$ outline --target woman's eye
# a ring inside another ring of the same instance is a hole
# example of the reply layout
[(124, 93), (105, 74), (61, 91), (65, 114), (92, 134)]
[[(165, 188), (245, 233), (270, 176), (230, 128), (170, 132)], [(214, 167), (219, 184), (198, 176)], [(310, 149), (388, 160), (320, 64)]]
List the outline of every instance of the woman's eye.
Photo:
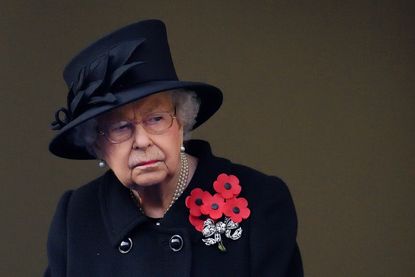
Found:
[(111, 132), (119, 132), (129, 130), (131, 129), (131, 123), (127, 122), (121, 122), (117, 123), (111, 126), (110, 129)]
[(145, 123), (150, 125), (157, 124), (163, 121), (164, 120), (164, 116), (162, 115), (153, 115), (145, 119)]

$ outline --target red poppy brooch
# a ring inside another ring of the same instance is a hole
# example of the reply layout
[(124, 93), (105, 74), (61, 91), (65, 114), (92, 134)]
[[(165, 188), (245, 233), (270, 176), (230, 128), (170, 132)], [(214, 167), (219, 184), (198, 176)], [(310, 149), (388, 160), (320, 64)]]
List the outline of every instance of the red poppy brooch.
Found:
[(193, 189), (190, 195), (186, 197), (185, 203), (187, 208), (189, 208), (189, 220), (196, 230), (202, 232), (204, 238), (202, 240), (207, 246), (218, 244), (218, 248), (222, 251), (227, 251), (222, 241), (222, 235), (232, 240), (236, 240), (240, 238), (242, 234), (242, 229), (239, 225), (243, 220), (248, 218), (250, 214), (250, 210), (248, 207), (248, 201), (244, 198), (238, 196), (241, 191), (241, 187), (239, 183), (239, 179), (235, 176), (221, 173), (213, 183), (213, 187), (216, 192), (214, 195), (199, 188)]

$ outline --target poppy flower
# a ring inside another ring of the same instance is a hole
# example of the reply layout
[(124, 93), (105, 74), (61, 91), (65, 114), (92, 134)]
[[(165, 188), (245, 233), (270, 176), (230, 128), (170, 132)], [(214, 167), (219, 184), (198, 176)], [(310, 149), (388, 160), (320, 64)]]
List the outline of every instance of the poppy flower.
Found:
[(211, 197), (210, 193), (203, 190), (199, 188), (196, 188), (192, 190), (190, 195), (186, 197), (185, 202), (187, 208), (189, 208), (190, 213), (192, 216), (196, 216), (196, 217), (201, 215), (200, 207), (203, 205), (205, 197), (206, 198)]
[(204, 225), (204, 221), (198, 217), (196, 216), (189, 215), (189, 219), (190, 223), (194, 226), (196, 230), (202, 232)]
[(223, 173), (218, 176), (216, 180), (213, 184), (215, 191), (221, 194), (223, 198), (228, 199), (238, 196), (241, 191), (241, 187), (239, 184), (239, 180), (236, 176), (232, 175), (228, 175), (224, 173)]
[(235, 199), (231, 199), (227, 200), (224, 209), (224, 214), (236, 223), (239, 223), (244, 219), (248, 218), (250, 214), (250, 211), (248, 207), (248, 201), (244, 198), (233, 198)]
[(216, 194), (212, 196), (210, 195), (204, 198), (203, 200), (203, 204), (200, 208), (201, 213), (205, 215), (209, 215), (210, 217), (211, 218), (215, 220), (220, 218), (223, 214), (223, 210), (225, 205), (225, 202), (223, 198), (220, 194), (216, 193)]

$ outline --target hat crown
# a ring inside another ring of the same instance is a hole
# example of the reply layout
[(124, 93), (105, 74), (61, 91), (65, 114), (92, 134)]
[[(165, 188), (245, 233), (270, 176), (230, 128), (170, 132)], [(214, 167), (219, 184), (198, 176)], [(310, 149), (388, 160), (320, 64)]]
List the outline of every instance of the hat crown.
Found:
[[(79, 76), (83, 70), (87, 69), (99, 59), (108, 54), (110, 61), (108, 71), (116, 71), (116, 68), (111, 68), (112, 60), (120, 58), (117, 55), (124, 55), (130, 50), (122, 46), (132, 41), (143, 40), (139, 48), (134, 51), (129, 58), (129, 62), (136, 62), (140, 61), (144, 63), (143, 66), (134, 68), (129, 72), (130, 78), (124, 79), (124, 87), (135, 85), (144, 82), (162, 80), (178, 80), (171, 56), (167, 38), (166, 28), (163, 22), (159, 20), (145, 20), (126, 26), (111, 33), (99, 39), (87, 47), (75, 56), (67, 65), (64, 70), (63, 76), (68, 88), (77, 84), (79, 80)], [(115, 54), (110, 52), (115, 48), (119, 48)]]

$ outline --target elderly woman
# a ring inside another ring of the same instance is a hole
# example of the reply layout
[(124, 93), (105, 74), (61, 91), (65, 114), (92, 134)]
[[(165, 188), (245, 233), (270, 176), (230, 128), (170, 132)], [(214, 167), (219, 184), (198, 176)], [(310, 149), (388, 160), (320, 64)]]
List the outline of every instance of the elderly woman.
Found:
[(172, 63), (164, 24), (157, 20), (147, 20), (127, 26), (100, 39), (79, 53), (65, 68), (64, 77), (69, 87), (68, 107), (57, 110), (52, 127), (58, 131), (50, 144), (50, 151), (57, 156), (72, 159), (98, 159), (100, 167), (108, 166), (108, 171), (102, 176), (79, 188), (65, 193), (59, 203), (49, 231), (48, 244), (49, 264), (44, 276), (285, 276), (302, 276), (302, 264), (296, 241), (297, 222), (294, 207), (286, 185), (279, 179), (214, 156), (207, 142), (186, 139), (190, 131), (202, 124), (217, 111), (222, 102), (221, 90), (206, 84), (178, 80)]

